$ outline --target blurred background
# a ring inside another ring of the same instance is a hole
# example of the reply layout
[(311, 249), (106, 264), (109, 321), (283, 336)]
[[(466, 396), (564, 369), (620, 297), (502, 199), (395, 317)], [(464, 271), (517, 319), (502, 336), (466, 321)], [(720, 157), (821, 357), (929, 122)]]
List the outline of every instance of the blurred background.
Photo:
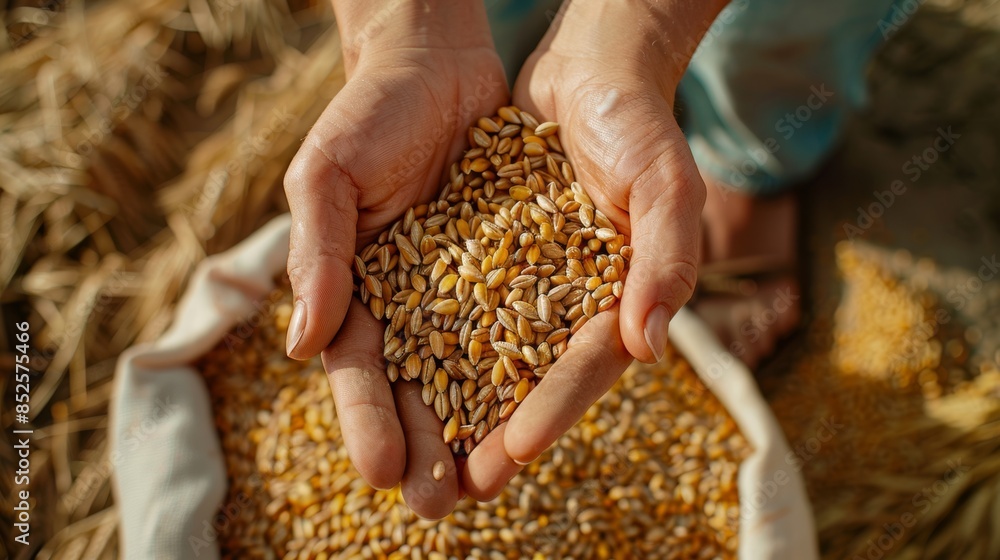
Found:
[[(13, 371), (16, 322), (31, 324), (32, 524), (31, 546), (13, 544), (14, 401), (13, 376), (0, 376), (1, 539), (13, 558), (116, 558), (118, 550), (106, 427), (116, 357), (129, 345), (154, 339), (168, 326), (174, 304), (200, 260), (230, 247), (286, 208), (281, 183), (285, 168), (308, 129), (343, 83), (338, 40), (327, 3), (273, 0), (17, 0), (0, 6), (6, 34), (0, 40), (0, 356), (5, 371)], [(808, 272), (804, 324), (758, 377), (791, 443), (812, 501), (825, 558), (1000, 558), (1000, 276), (1000, 0), (929, 0), (888, 36), (870, 70), (871, 105), (853, 118), (841, 148), (803, 192), (803, 243)], [(916, 525), (897, 535), (887, 527), (912, 513)], [(886, 533), (893, 544), (864, 555)], [(953, 140), (944, 151), (934, 145), (943, 133)], [(898, 179), (906, 186), (902, 193), (885, 194)]]

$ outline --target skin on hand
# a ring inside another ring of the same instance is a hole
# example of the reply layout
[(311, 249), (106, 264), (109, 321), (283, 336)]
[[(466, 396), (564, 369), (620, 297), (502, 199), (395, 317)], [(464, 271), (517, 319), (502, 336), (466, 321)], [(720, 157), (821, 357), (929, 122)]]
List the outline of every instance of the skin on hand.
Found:
[[(673, 37), (676, 44), (696, 44), (725, 2), (708, 2), (701, 6), (670, 1), (657, 3), (652, 11), (646, 3), (567, 2), (539, 47), (527, 61), (515, 84), (512, 103), (542, 119), (561, 123), (561, 141), (577, 177), (595, 203), (631, 241), (633, 253), (620, 306), (593, 318), (574, 336), (567, 351), (513, 414), (504, 430), (489, 435), (468, 460), (462, 482), (471, 497), (490, 500), (518, 469), (509, 466), (530, 463), (583, 416), (586, 410), (612, 386), (633, 358), (650, 363), (663, 356), (667, 340), (667, 322), (692, 295), (696, 278), (700, 236), (700, 215), (706, 191), (685, 139), (673, 116), (674, 92), (690, 53), (684, 53), (682, 65), (671, 55), (675, 46), (663, 43)], [(487, 480), (483, 472), (504, 480)]]
[[(461, 154), (468, 128), (479, 116), (491, 114), (510, 99), (502, 65), (493, 47), (482, 3), (471, 2), (427, 12), (414, 3), (349, 2), (336, 8), (344, 44), (348, 80), (309, 133), (285, 175), (285, 189), (292, 217), (288, 270), (295, 301), (287, 342), (289, 356), (302, 360), (322, 352), (349, 453), (360, 474), (376, 488), (390, 488), (402, 482), (404, 498), (413, 510), (424, 517), (441, 517), (453, 510), (459, 494), (458, 471), (450, 451), (441, 440), (443, 425), (407, 383), (391, 387), (386, 378), (382, 338), (384, 327), (352, 294), (353, 255), (412, 207), (436, 198), (449, 164)], [(446, 461), (446, 476), (438, 482), (431, 475), (432, 465), (439, 460)], [(444, 32), (456, 28), (465, 32)]]
[[(442, 425), (411, 384), (388, 385), (382, 355), (382, 324), (351, 296), (353, 255), (412, 206), (435, 198), (448, 164), (461, 154), (468, 125), (507, 102), (508, 92), (480, 2), (447, 3), (428, 11), (409, 3), (360, 3), (344, 0), (337, 7), (349, 80), (308, 135), (284, 178), (293, 220), (288, 268), (296, 303), (289, 331), (289, 356), (303, 359), (322, 351), (350, 456), (365, 480), (384, 489), (402, 481), (404, 498), (414, 511), (427, 518), (449, 514), (463, 490), (480, 501), (495, 497), (509, 479), (577, 421), (587, 408), (609, 389), (633, 357), (650, 362), (664, 351), (668, 318), (690, 297), (695, 279), (699, 216), (705, 191), (683, 137), (672, 117), (673, 91), (683, 69), (661, 64), (672, 48), (650, 49), (649, 41), (666, 36), (698, 40), (724, 2), (661, 2), (651, 11), (648, 3), (568, 3), (517, 81), (514, 103), (540, 117), (566, 125), (561, 139), (580, 179), (597, 205), (623, 233), (630, 233), (634, 255), (620, 308), (599, 315), (576, 334), (567, 351), (506, 424), (486, 436), (464, 464), (457, 464), (441, 440)], [(434, 481), (431, 466), (438, 460), (446, 462), (445, 478)], [(402, 12), (383, 17), (386, 4)]]

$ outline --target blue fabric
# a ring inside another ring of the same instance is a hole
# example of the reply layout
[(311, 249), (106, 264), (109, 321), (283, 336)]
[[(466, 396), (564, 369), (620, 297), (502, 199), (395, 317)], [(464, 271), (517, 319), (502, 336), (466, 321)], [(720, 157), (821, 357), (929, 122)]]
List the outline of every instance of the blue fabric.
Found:
[(720, 14), (696, 51), (678, 90), (686, 111), (681, 118), (693, 153), (701, 169), (735, 188), (763, 194), (777, 192), (812, 174), (835, 146), (849, 110), (866, 103), (866, 68), (873, 52), (883, 39), (879, 26), (891, 9), (893, 0), (840, 0), (834, 3), (811, 0), (735, 0)]
[[(874, 50), (883, 42), (890, 16), (901, 10), (911, 14), (918, 0), (902, 0), (893, 12), (894, 0), (839, 0), (833, 3), (816, 0), (734, 0), (717, 18), (701, 42), (677, 91), (684, 109), (680, 119), (699, 167), (732, 187), (757, 194), (778, 192), (811, 175), (835, 147), (849, 110), (864, 104), (866, 97), (866, 68)], [(485, 0), (495, 40), (512, 84), (520, 65), (540, 39), (560, 4), (558, 0)]]
[(513, 85), (521, 66), (544, 35), (550, 24), (555, 18), (562, 0), (484, 0), (494, 40), (498, 53), (503, 61), (509, 85)]

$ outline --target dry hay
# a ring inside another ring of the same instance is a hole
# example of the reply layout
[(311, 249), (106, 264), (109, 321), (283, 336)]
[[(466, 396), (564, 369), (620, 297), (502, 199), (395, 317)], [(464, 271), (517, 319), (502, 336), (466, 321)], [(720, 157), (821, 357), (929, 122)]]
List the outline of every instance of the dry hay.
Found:
[[(116, 557), (116, 514), (111, 505), (106, 419), (114, 362), (121, 351), (133, 343), (152, 340), (162, 332), (193, 268), (204, 256), (228, 248), (286, 207), (280, 185), (284, 170), (308, 128), (343, 82), (337, 38), (326, 2), (141, 0), (95, 4), (53, 2), (5, 11), (9, 40), (0, 43), (0, 229), (3, 241), (0, 263), (4, 342), (14, 321), (29, 320), (32, 328), (32, 425), (36, 428), (32, 458), (34, 508), (30, 553), (40, 558)], [(9, 542), (11, 476), (1, 480), (3, 541)], [(11, 445), (0, 444), (4, 464), (11, 464)], [(14, 420), (9, 410), (3, 418), (5, 439)], [(5, 395), (9, 389), (6, 375), (0, 385)]]

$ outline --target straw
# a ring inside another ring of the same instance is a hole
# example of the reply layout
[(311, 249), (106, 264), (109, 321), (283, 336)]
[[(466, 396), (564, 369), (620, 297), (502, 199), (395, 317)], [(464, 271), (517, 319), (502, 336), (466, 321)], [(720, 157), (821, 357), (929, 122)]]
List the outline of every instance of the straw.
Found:
[[(109, 482), (114, 467), (107, 455), (106, 420), (114, 361), (128, 345), (156, 338), (168, 324), (173, 305), (200, 259), (233, 245), (284, 208), (280, 189), (283, 172), (309, 127), (343, 83), (338, 39), (326, 2), (138, 0), (95, 4), (57, 3), (57, 12), (25, 7), (5, 13), (10, 42), (0, 44), (0, 196), (0, 274), (5, 336), (14, 321), (29, 320), (32, 330), (32, 368), (40, 374), (32, 380), (33, 486), (32, 548), (40, 558), (116, 558), (116, 522)], [(240, 150), (246, 138), (268, 137), (249, 158)], [(3, 464), (15, 464), (8, 440), (0, 446)], [(4, 438), (8, 438), (14, 418), (4, 407)], [(12, 504), (4, 503), (2, 518), (6, 536)], [(0, 481), (3, 497), (11, 496), (11, 478)], [(213, 172), (237, 169), (217, 180)]]

